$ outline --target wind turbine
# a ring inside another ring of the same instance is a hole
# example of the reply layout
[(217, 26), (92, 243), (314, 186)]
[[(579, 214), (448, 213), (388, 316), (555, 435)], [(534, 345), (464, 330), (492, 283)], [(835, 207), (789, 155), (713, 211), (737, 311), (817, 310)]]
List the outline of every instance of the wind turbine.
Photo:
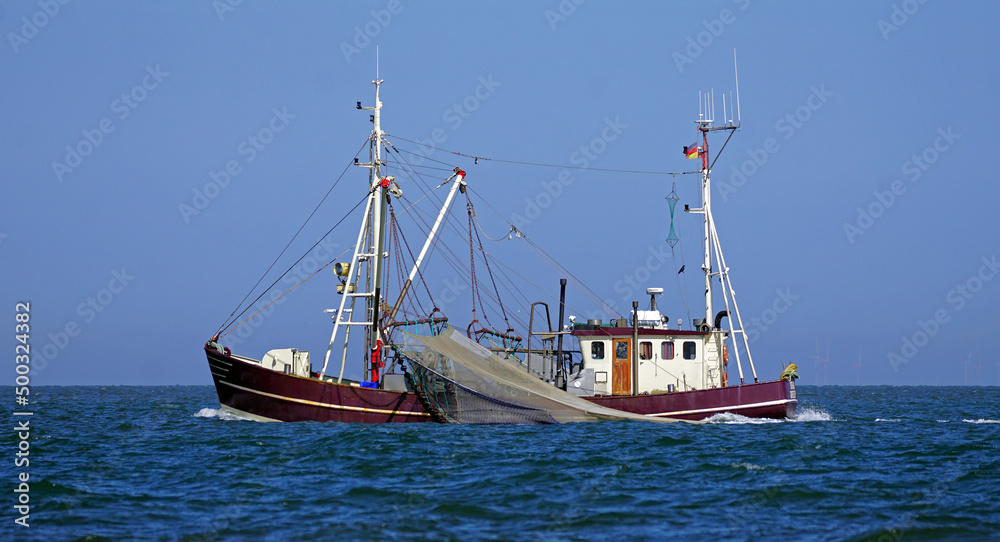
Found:
[(824, 368), (823, 375), (824, 373), (823, 385), (827, 385), (827, 369), (829, 358), (829, 342), (827, 342), (827, 350), (825, 358), (821, 358), (819, 355), (818, 337), (816, 342), (817, 346), (817, 354), (812, 358), (815, 360), (814, 364), (814, 368), (815, 374), (814, 381), (818, 386), (819, 363), (822, 362)]
[(860, 376), (862, 364), (861, 357), (861, 350), (859, 346), (859, 356), (857, 364), (853, 365), (857, 368), (857, 378), (856, 385), (860, 386)]
[(968, 376), (972, 354), (971, 350), (967, 357), (967, 358), (964, 362), (964, 385), (967, 386), (969, 385), (968, 380)]

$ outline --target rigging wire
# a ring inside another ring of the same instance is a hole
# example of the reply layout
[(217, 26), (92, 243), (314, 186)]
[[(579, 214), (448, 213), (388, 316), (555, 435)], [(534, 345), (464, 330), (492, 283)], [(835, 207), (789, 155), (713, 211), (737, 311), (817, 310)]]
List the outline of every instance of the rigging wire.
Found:
[[(354, 163), (353, 158), (328, 191), (306, 219), (302, 225), (259, 279), (216, 332), (216, 337), (226, 328), (234, 322), (240, 316), (233, 317), (243, 304), (280, 259), (322, 205), (342, 179), (350, 167)], [(366, 139), (354, 156), (356, 158), (368, 143), (368, 139)], [(316, 245), (309, 249), (312, 250)]]
[(227, 324), (224, 328), (219, 330), (219, 333), (230, 326), (244, 314), (272, 288), (317, 246), (359, 207), (362, 203), (366, 202), (368, 198), (368, 193), (362, 199), (322, 236), (308, 249), (278, 277), (256, 298), (233, 319), (231, 323)]
[(710, 170), (713, 169), (716, 162), (721, 156), (725, 148), (732, 136), (736, 131), (731, 129), (729, 135), (723, 145), (717, 153), (715, 158), (709, 168)]
[[(615, 309), (602, 300), (599, 295), (587, 286), (568, 270), (560, 264), (537, 245), (523, 232), (511, 223), (494, 207), (486, 200), (481, 198), (483, 202), (499, 216), (505, 222), (511, 226), (513, 235), (518, 238), (522, 239), (540, 255), (541, 259), (547, 263), (551, 268), (559, 273), (564, 273), (574, 280), (574, 286), (586, 297), (600, 307), (607, 309), (608, 314), (616, 314)], [(470, 188), (468, 190), (475, 193), (474, 189)]]
[[(443, 165), (448, 166), (454, 167), (454, 164), (452, 164), (426, 156), (422, 154), (411, 151), (404, 149), (399, 149), (395, 149), (399, 152), (404, 152), (411, 155), (417, 156), (423, 159), (432, 161)], [(387, 142), (386, 143), (387, 145), (391, 145)]]
[(532, 166), (560, 168), (579, 170), (598, 171), (636, 174), (659, 175), (675, 175), (698, 174), (698, 171), (676, 172), (648, 171), (615, 169), (582, 167), (554, 164), (550, 164), (529, 162), (508, 160), (478, 156), (450, 150), (444, 149), (416, 141), (407, 139), (397, 135), (385, 134), (392, 137), (415, 144), (475, 160), (477, 164), (479, 160)]
[(354, 247), (350, 247), (339, 255), (335, 257), (285, 292), (275, 298), (239, 323), (225, 332), (222, 336), (227, 335), (238, 328), (242, 325), (251, 320), (258, 314), (277, 302), (292, 291), (309, 280), (334, 262)]
[(512, 330), (506, 311), (504, 308), (492, 271), (489, 264), (489, 259), (483, 246), (477, 230), (473, 230), (472, 225), (473, 221), (477, 223), (475, 210), (470, 197), (466, 191), (467, 206), (469, 218), (470, 232), (470, 249), (472, 245), (471, 235), (475, 233), (481, 253), (493, 286), (500, 307), (501, 313), (508, 327), (508, 332)]
[[(618, 312), (597, 295), (593, 290), (588, 287), (539, 246), (529, 239), (525, 233), (520, 231), (512, 224), (495, 208), (491, 206), (487, 200), (481, 200), (485, 203), (505, 221), (510, 227), (507, 234), (508, 238), (513, 234), (525, 240), (531, 250), (551, 268), (558, 273), (562, 273), (572, 278), (574, 287), (582, 293), (589, 299), (597, 305), (603, 307), (610, 314), (615, 314)], [(386, 142), (388, 147), (395, 151), (399, 159), (406, 163), (409, 167), (413, 168), (413, 165), (408, 163), (402, 153), (414, 155), (442, 164), (451, 165), (447, 163), (420, 155), (404, 149), (397, 148)], [(474, 158), (487, 159), (482, 157), (477, 157), (444, 149), (439, 148), (413, 141), (397, 136), (391, 136), (402, 140), (440, 150), (461, 156)], [(451, 222), (451, 215), (449, 215), (447, 223), (449, 228), (454, 231), (459, 232), (458, 228)], [(461, 268), (465, 268), (465, 265), (455, 265), (459, 259), (455, 258), (456, 261), (449, 262), (457, 271)], [(692, 172), (676, 172), (674, 173), (662, 172), (664, 174), (678, 175), (679, 174), (697, 174), (697, 170)], [(538, 165), (550, 167), (556, 167), (552, 165), (546, 164), (521, 163), (527, 165)], [(477, 227), (485, 236), (485, 232), (476, 218)], [(505, 277), (507, 281), (514, 282), (501, 271), (501, 276)], [(626, 170), (607, 170), (605, 171), (626, 172), (634, 172)], [(495, 241), (503, 240), (502, 238), (494, 239), (486, 235), (487, 239)], [(482, 295), (483, 292), (477, 288), (473, 291)], [(508, 162), (503, 160), (493, 160), (500, 162)], [(520, 278), (526, 278), (515, 272)], [(489, 294), (494, 293), (487, 290), (485, 293)], [(505, 284), (504, 289), (510, 291)], [(661, 173), (659, 172), (644, 172), (647, 173)], [(686, 313), (691, 314), (688, 308)], [(502, 265), (504, 263), (494, 260)], [(414, 169), (414, 174), (419, 175)], [(545, 290), (533, 284), (541, 290)], [(467, 268), (463, 271), (469, 272)], [(684, 279), (686, 283), (686, 277)]]
[[(689, 303), (689, 292), (686, 280), (686, 274), (682, 270), (686, 267), (683, 250), (683, 240), (679, 240), (678, 244), (680, 247), (682, 265), (676, 275), (681, 298), (687, 318), (687, 323), (692, 321)], [(676, 259), (674, 253), (673, 247), (671, 247), (673, 264), (675, 269), (678, 269), (676, 265)], [(680, 286), (683, 280), (683, 288)]]

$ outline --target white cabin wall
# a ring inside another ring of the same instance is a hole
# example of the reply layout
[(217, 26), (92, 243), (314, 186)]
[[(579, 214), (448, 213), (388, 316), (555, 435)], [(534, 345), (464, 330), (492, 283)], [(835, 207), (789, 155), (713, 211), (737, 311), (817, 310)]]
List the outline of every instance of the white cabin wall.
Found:
[[(705, 371), (703, 362), (704, 350), (704, 342), (698, 338), (673, 338), (674, 348), (674, 356), (669, 359), (664, 359), (662, 350), (662, 343), (667, 340), (660, 337), (648, 339), (653, 343), (653, 358), (649, 360), (639, 360), (639, 393), (666, 392), (669, 385), (673, 385), (676, 391), (685, 391), (693, 389), (702, 389)], [(695, 346), (695, 359), (684, 359), (683, 346), (685, 342), (692, 342)], [(647, 339), (640, 338), (640, 344)]]
[[(598, 395), (607, 395), (611, 393), (611, 369), (612, 365), (611, 360), (611, 339), (606, 340), (596, 339), (594, 340), (580, 340), (581, 350), (583, 361), (583, 367), (594, 369), (595, 373), (595, 386), (594, 393)], [(603, 359), (595, 359), (592, 354), (592, 344), (595, 342), (600, 342), (604, 344), (604, 355)]]

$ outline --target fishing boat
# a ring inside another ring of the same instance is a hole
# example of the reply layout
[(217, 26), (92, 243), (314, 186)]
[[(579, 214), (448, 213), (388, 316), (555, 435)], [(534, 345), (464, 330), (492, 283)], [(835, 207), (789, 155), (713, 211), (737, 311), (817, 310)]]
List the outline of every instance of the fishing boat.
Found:
[[(759, 381), (712, 218), (708, 136), (712, 132), (739, 128), (731, 122), (718, 125), (702, 116), (696, 124), (701, 142), (694, 151), (701, 160), (701, 208), (684, 210), (704, 216), (705, 319), (694, 319), (687, 330), (672, 324), (655, 307), (660, 289), (649, 289), (650, 309), (639, 310), (635, 300), (631, 316), (564, 324), (566, 278), (561, 281), (558, 324), (536, 325), (535, 311), (549, 308), (543, 301), (532, 304), (524, 338), (515, 331), (503, 306), (486, 250), (475, 251), (475, 212), (468, 196), (470, 263), (464, 268), (472, 273), (473, 313), (468, 327), (454, 329), (435, 304), (425, 312), (411, 308), (422, 276), (422, 266), (438, 239), (457, 194), (467, 192), (466, 172), (457, 166), (433, 191), (448, 190), (432, 223), (424, 221), (424, 244), (415, 256), (399, 231), (393, 202), (404, 198), (402, 187), (388, 169), (389, 154), (401, 155), (382, 129), (380, 87), (383, 81), (375, 78), (375, 105), (356, 109), (371, 111), (368, 162), (353, 161), (368, 171), (361, 223), (348, 261), (328, 262), (336, 279), (337, 307), (324, 309), (334, 324), (322, 363), (313, 364), (308, 351), (296, 348), (274, 348), (258, 359), (233, 353), (223, 337), (254, 315), (239, 321), (255, 306), (241, 303), (204, 347), (222, 410), (244, 417), (268, 421), (330, 421), (372, 423), (467, 421), (474, 423), (548, 423), (565, 420), (632, 418), (670, 420), (698, 420), (725, 412), (751, 417), (782, 418), (795, 415), (796, 400), (794, 365), (773, 381)], [(481, 323), (475, 309), (484, 297), (475, 274), (478, 256), (488, 275), (507, 329)], [(349, 358), (361, 361), (363, 379), (351, 380), (344, 376)], [(713, 314), (717, 282), (722, 288), (725, 309)], [(395, 286), (389, 287), (390, 254), (399, 272)], [(528, 238), (512, 224), (509, 238)], [(512, 370), (531, 377), (513, 384)], [(742, 357), (749, 363), (751, 377), (743, 374)], [(729, 379), (732, 365), (738, 369), (738, 379)], [(494, 365), (468, 363), (488, 359)], [(677, 199), (672, 192), (671, 217)], [(403, 276), (404, 260), (411, 271)], [(416, 173), (411, 165), (401, 171)]]

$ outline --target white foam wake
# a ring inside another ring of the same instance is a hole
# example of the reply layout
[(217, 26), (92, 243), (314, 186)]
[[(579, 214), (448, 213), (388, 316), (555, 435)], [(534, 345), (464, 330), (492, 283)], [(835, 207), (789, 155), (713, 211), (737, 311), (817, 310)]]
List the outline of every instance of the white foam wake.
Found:
[(753, 418), (727, 412), (713, 415), (705, 420), (708, 423), (733, 424), (762, 424), (792, 422), (806, 422), (829, 421), (833, 420), (829, 413), (821, 410), (810, 408), (806, 408), (798, 411), (795, 416), (787, 419)]
[(726, 412), (713, 415), (705, 420), (706, 423), (735, 424), (756, 424), (781, 423), (782, 420), (763, 418), (751, 418), (737, 414), (736, 414)]
[(771, 468), (746, 462), (741, 462), (737, 463), (735, 462), (730, 464), (730, 467), (740, 469), (744, 469), (748, 471), (759, 470), (765, 470)]
[(829, 413), (821, 410), (810, 408), (805, 408), (798, 411), (791, 421), (802, 422), (831, 421), (833, 420)]
[(901, 422), (902, 420), (898, 418), (894, 419), (889, 419), (877, 418), (873, 421), (878, 422)]
[(979, 424), (1000, 424), (1000, 420), (984, 419), (981, 418), (976, 420), (965, 419), (961, 420), (966, 423)]
[(224, 420), (248, 420), (252, 421), (250, 418), (239, 416), (233, 413), (219, 409), (207, 408), (203, 408), (193, 415), (193, 417), (212, 418), (216, 418)]

